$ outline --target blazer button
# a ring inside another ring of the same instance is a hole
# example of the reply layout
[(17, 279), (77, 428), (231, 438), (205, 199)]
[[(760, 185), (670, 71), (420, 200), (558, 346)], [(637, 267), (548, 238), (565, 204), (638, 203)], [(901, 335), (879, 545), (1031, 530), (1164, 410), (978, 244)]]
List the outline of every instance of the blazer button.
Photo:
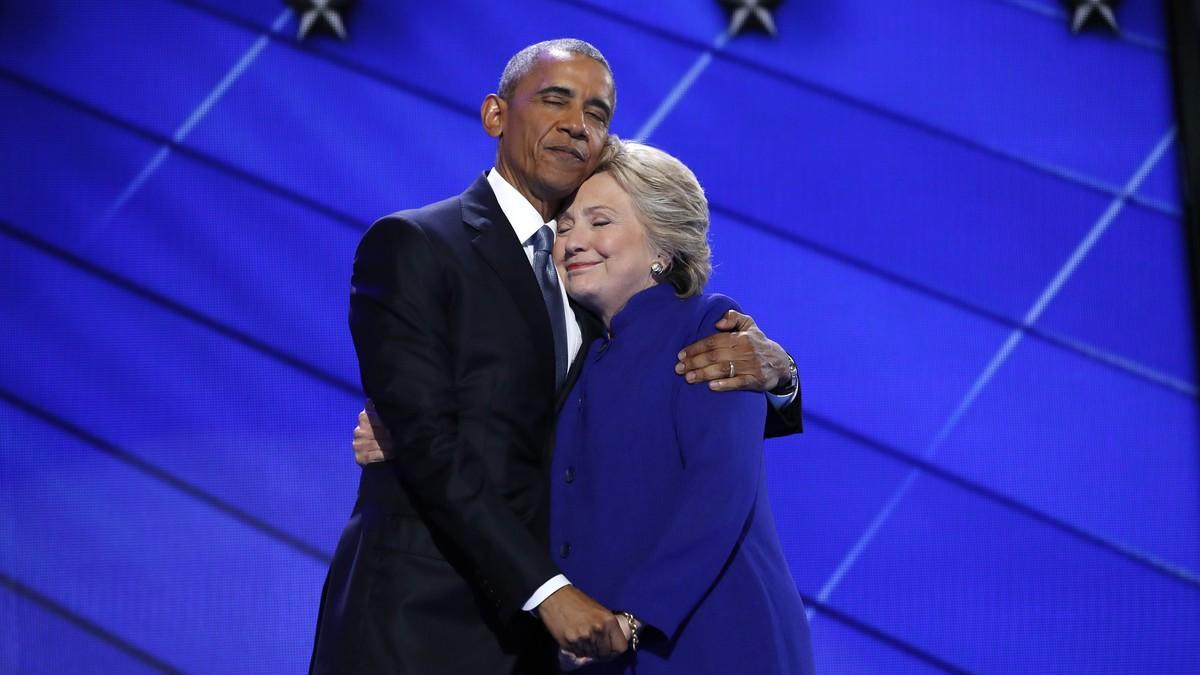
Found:
[(568, 467), (564, 473), (564, 479), (567, 484), (573, 483), (575, 479), (575, 471), (573, 467)]
[(561, 558), (565, 559), (569, 557), (571, 550), (571, 546), (569, 542), (565, 542), (561, 544), (559, 551)]

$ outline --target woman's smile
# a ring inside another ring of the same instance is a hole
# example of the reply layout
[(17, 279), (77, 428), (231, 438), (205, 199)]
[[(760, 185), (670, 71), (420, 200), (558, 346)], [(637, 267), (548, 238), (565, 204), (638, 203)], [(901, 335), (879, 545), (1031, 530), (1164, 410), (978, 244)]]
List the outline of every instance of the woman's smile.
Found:
[(601, 263), (599, 261), (595, 261), (591, 262), (575, 262), (566, 264), (566, 269), (568, 273), (583, 271)]

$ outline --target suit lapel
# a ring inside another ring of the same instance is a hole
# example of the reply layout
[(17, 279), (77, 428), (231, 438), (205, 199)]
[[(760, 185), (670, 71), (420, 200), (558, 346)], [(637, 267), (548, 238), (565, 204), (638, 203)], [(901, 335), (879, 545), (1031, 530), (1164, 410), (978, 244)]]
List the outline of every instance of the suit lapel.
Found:
[(538, 361), (543, 369), (543, 378), (552, 390), (554, 386), (554, 342), (549, 317), (538, 285), (522, 245), (500, 207), (484, 174), (461, 197), (463, 222), (474, 231), (472, 243), (474, 249), (499, 278), (499, 282), (513, 299), (523, 323), (529, 330), (534, 348), (541, 357)]

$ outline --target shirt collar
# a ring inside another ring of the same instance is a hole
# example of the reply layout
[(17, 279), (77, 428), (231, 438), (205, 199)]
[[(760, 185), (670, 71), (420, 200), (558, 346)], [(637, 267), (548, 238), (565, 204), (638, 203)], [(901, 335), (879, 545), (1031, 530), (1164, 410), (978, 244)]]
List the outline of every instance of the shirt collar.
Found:
[(545, 224), (549, 225), (552, 233), (556, 234), (556, 223), (553, 219), (546, 223), (542, 221), (541, 216), (523, 195), (504, 179), (496, 168), (492, 168), (487, 175), (488, 182), (492, 188), (501, 209), (516, 233), (518, 239), (523, 245)]

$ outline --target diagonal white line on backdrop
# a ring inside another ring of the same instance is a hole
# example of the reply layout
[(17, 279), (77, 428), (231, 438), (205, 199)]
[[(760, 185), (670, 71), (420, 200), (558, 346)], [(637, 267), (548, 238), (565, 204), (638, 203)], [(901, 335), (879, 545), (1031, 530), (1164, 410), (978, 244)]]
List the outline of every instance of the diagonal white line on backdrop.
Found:
[[(1176, 131), (1173, 126), (1160, 140), (1139, 166), (1122, 190), (1114, 199), (1072, 252), (1025, 314), (1022, 327), (1013, 329), (924, 450), (922, 457), (927, 460), (933, 459), (944, 441), (951, 434), (970, 407), (1025, 336), (1025, 327), (1033, 325), (1066, 283), (1114, 220), (1127, 200), (1137, 189), (1174, 140)], [(891, 517), (917, 480), (924, 472), (920, 469), (911, 469), (840, 562), (820, 590), (818, 600), (827, 602), (871, 542)], [(1117, 545), (1123, 549), (1130, 550), (1141, 558), (1153, 561), (1154, 557), (1134, 551), (1127, 546)], [(816, 617), (811, 608), (808, 612), (810, 622)], [(1163, 562), (1163, 567), (1174, 567)]]
[(634, 139), (642, 143), (653, 134), (712, 61), (713, 53), (722, 50), (729, 41), (731, 36), (726, 32), (722, 32), (714, 38), (711, 47), (699, 55), (692, 65), (675, 85), (647, 120), (635, 134)]
[[(270, 40), (269, 35), (263, 34), (240, 56), (238, 60), (173, 133), (172, 140), (176, 143), (182, 143), (196, 126), (208, 113), (228, 90), (253, 63), (268, 45)], [(138, 194), (142, 188), (170, 156), (171, 152), (170, 146), (165, 145), (160, 148), (109, 206), (96, 224), (85, 236), (85, 240), (95, 236), (105, 229), (112, 220), (134, 196)], [(271, 32), (278, 33), (292, 16), (292, 9), (286, 8), (272, 21)]]

